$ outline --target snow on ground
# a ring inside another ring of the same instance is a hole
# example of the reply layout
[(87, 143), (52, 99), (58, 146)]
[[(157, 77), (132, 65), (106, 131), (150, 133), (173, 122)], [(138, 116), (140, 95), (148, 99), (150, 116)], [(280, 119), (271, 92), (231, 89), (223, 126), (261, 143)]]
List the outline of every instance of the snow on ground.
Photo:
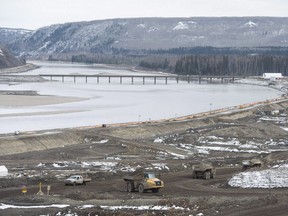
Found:
[(282, 127), (281, 126), (282, 129), (288, 132), (288, 128)]
[(248, 188), (277, 188), (288, 187), (288, 164), (285, 164), (281, 165), (275, 166), (269, 169), (258, 171), (254, 171), (242, 172), (233, 176), (229, 181), (228, 184), (233, 187)]
[(137, 210), (163, 210), (167, 211), (172, 209), (179, 210), (190, 210), (189, 208), (185, 208), (176, 206), (168, 207), (170, 206), (160, 206), (158, 205), (154, 206), (147, 205), (149, 206), (129, 206), (123, 205), (125, 206), (99, 206), (104, 209), (115, 210), (126, 210), (124, 209), (130, 210), (128, 209)]
[[(100, 208), (108, 210), (140, 210), (138, 211), (145, 210), (158, 211), (162, 210), (167, 211), (172, 209), (176, 210), (189, 211), (191, 210), (189, 208), (185, 208), (173, 205), (174, 206), (167, 206), (153, 205), (133, 206), (126, 205), (120, 206), (107, 206), (101, 205)], [(24, 206), (10, 205), (2, 203), (0, 203), (0, 209), (3, 210), (12, 208), (19, 209), (24, 209), (43, 208), (64, 208), (69, 207), (69, 205), (63, 204), (42, 205), (36, 206)], [(76, 207), (79, 209), (84, 209), (97, 207), (99, 206), (91, 205), (84, 205)]]
[[(257, 154), (268, 153), (278, 151), (287, 151), (288, 140), (284, 138), (285, 139), (280, 139), (276, 141), (272, 139), (267, 141), (259, 140), (241, 141), (237, 138), (229, 137), (231, 138), (226, 138), (214, 136), (200, 136), (196, 143), (169, 143), (169, 137), (159, 137), (154, 139), (154, 143), (166, 145), (169, 145), (187, 152), (188, 155), (195, 154), (208, 154), (212, 151), (224, 152), (245, 153), (250, 153)], [(163, 152), (158, 155), (164, 157), (168, 157), (170, 154), (175, 159), (183, 159), (187, 157), (187, 155), (176, 154), (174, 153), (168, 152), (164, 155)]]
[(189, 27), (186, 23), (182, 22), (178, 22), (178, 24), (172, 29), (175, 30), (184, 30), (189, 29)]
[(65, 208), (69, 206), (70, 205), (62, 204), (57, 204), (47, 205), (31, 206), (24, 206), (10, 205), (2, 203), (0, 203), (0, 209), (3, 210), (11, 208), (24, 209), (42, 208)]
[[(35, 166), (38, 168), (45, 167), (46, 169), (50, 168), (61, 169), (59, 170), (67, 169), (78, 168), (76, 167), (83, 169), (83, 168), (88, 169), (93, 168), (93, 170), (103, 171), (107, 172), (111, 172), (115, 173), (119, 171), (126, 172), (133, 172), (137, 170), (141, 166), (137, 165), (132, 166), (128, 164), (123, 164), (120, 157), (117, 157), (117, 162), (101, 161), (82, 161), (78, 162), (72, 161), (65, 161), (50, 163), (39, 163), (39, 164)], [(167, 165), (166, 163), (152, 163), (146, 165), (146, 169), (149, 170), (168, 170), (170, 169)], [(109, 158), (111, 161), (111, 159), (115, 160), (114, 156), (113, 158)]]
[(8, 175), (8, 168), (7, 170), (6, 166), (2, 165), (0, 165), (0, 177), (3, 177)]

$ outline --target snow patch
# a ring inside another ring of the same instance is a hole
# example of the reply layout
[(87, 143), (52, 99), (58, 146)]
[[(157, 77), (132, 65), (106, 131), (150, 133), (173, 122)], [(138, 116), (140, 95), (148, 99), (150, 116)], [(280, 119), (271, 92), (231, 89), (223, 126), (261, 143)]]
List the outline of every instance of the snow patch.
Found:
[(41, 208), (64, 208), (69, 207), (69, 205), (63, 204), (57, 204), (47, 205), (31, 206), (22, 206), (10, 205), (2, 203), (0, 203), (0, 209), (3, 210), (12, 208), (17, 209), (26, 209)]
[(155, 169), (160, 170), (168, 170), (169, 171), (170, 170), (166, 163), (152, 163), (152, 165), (153, 165)]
[(67, 167), (69, 166), (65, 163), (53, 163), (53, 167), (58, 168), (62, 168)]
[(187, 158), (187, 156), (180, 154), (169, 152), (167, 153), (171, 154), (173, 157), (174, 155), (173, 159), (183, 159)]
[(164, 143), (164, 140), (161, 138), (156, 138), (156, 140), (155, 138), (153, 142), (156, 143)]
[(281, 127), (282, 129), (288, 132), (288, 128)]
[(244, 27), (248, 27), (251, 28), (259, 26), (258, 25), (258, 24), (252, 21), (248, 21), (248, 22), (244, 24)]
[(137, 27), (141, 28), (145, 28), (147, 26), (144, 24), (138, 24)]
[(179, 23), (172, 29), (175, 30), (182, 30), (189, 29), (189, 26), (185, 23), (181, 22), (177, 22)]
[(100, 206), (101, 208), (111, 210), (121, 210), (125, 209), (140, 210), (165, 210), (167, 211), (172, 209), (179, 210), (185, 210), (189, 211), (190, 210), (189, 208), (185, 208), (177, 206), (174, 206), (176, 205), (170, 207), (168, 206), (149, 206), (151, 205), (145, 206), (130, 206), (124, 205), (122, 206)]
[(3, 177), (8, 175), (8, 168), (7, 170), (6, 166), (2, 165), (0, 167), (0, 177)]
[(229, 185), (233, 187), (248, 188), (279, 188), (288, 187), (288, 164), (283, 164), (285, 165), (279, 165), (274, 167), (270, 169), (260, 171), (244, 172), (237, 174), (230, 179), (228, 183)]
[(40, 163), (35, 167), (45, 167), (45, 164), (41, 163)]
[(107, 139), (105, 139), (100, 141), (94, 142), (92, 143), (103, 144), (104, 144), (108, 142), (110, 140)]

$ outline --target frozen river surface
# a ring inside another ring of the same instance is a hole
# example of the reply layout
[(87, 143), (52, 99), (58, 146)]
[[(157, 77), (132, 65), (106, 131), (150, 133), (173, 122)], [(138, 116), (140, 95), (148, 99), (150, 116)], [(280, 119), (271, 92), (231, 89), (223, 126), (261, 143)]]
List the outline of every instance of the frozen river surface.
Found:
[[(20, 90), (31, 90), (36, 91), (41, 95), (44, 100), (47, 95), (52, 96), (60, 96), (56, 102), (44, 103), (35, 103), (35, 96), (28, 96), (22, 97), (16, 96), (2, 97), (0, 104), (0, 133), (13, 133), (16, 131), (29, 131), (59, 128), (66, 128), (114, 123), (146, 121), (173, 118), (207, 111), (215, 109), (223, 108), (275, 98), (281, 95), (281, 92), (270, 88), (250, 85), (232, 84), (218, 84), (178, 83), (170, 81), (165, 86), (165, 82), (154, 85), (153, 82), (142, 85), (141, 79), (137, 84), (137, 79), (133, 86), (128, 80), (122, 84), (117, 81), (112, 81), (110, 84), (106, 81), (97, 82), (92, 80), (87, 83), (79, 81), (75, 83), (72, 80), (63, 82), (36, 82), (14, 83), (0, 83), (0, 90), (7, 90), (11, 91)], [(141, 75), (145, 72), (134, 72), (127, 70), (114, 70), (110, 68), (98, 67), (91, 65), (51, 63), (36, 62), (41, 68), (25, 73), (26, 74), (85, 74), (89, 75), (100, 74), (114, 74), (129, 75), (134, 74)], [(9, 104), (9, 100), (20, 100), (19, 103), (13, 103)]]

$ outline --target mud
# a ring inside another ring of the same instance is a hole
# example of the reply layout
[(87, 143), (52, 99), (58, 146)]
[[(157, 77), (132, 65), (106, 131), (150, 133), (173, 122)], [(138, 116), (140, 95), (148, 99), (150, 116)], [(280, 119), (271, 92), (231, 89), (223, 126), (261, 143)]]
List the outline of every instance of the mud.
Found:
[[(9, 169), (9, 175), (0, 179), (0, 198), (2, 203), (19, 206), (37, 206), (35, 208), (10, 208), (0, 211), (0, 215), (140, 215), (275, 215), (287, 215), (288, 188), (274, 189), (248, 189), (232, 188), (228, 186), (228, 181), (233, 175), (242, 171), (241, 160), (249, 158), (261, 158), (265, 163), (265, 167), (287, 161), (288, 155), (288, 140), (287, 131), (282, 128), (288, 128), (287, 114), (288, 102), (284, 101), (263, 105), (235, 112), (216, 114), (178, 121), (154, 122), (131, 125), (109, 125), (97, 127), (43, 131), (16, 134), (1, 134), (0, 139), (0, 155), (1, 163)], [(123, 176), (140, 167), (155, 171), (165, 183), (165, 187), (157, 193), (128, 193), (124, 191), (124, 185)], [(202, 161), (211, 162), (217, 169), (216, 178), (208, 180), (192, 179), (192, 166)], [(64, 186), (64, 179), (71, 174), (80, 174), (90, 176), (93, 180), (85, 186)], [(235, 141), (240, 142), (239, 151), (209, 150), (201, 148), (208, 143), (214, 147), (216, 141), (226, 143), (219, 146), (224, 149), (228, 148), (235, 149)], [(167, 210), (143, 209), (134, 209), (130, 207), (149, 206), (167, 206), (172, 208)], [(37, 205), (66, 204), (70, 206), (63, 208), (41, 208)], [(257, 151), (241, 151), (248, 143), (257, 146)], [(130, 206), (129, 209), (108, 209), (103, 206)], [(38, 195), (40, 181), (44, 195)], [(21, 188), (27, 186), (27, 193), (23, 194)], [(47, 191), (48, 185), (52, 186), (48, 196)], [(85, 209), (82, 205), (92, 205)]]

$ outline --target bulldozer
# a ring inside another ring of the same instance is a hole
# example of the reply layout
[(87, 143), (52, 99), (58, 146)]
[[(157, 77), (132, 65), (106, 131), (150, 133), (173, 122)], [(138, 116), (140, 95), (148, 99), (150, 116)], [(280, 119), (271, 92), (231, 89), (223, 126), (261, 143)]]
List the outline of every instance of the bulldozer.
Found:
[(126, 176), (124, 177), (125, 185), (125, 191), (129, 192), (133, 192), (137, 190), (141, 193), (151, 190), (153, 193), (158, 193), (159, 189), (164, 187), (164, 182), (157, 178), (154, 173), (150, 172), (141, 172), (130, 176)]
[(210, 163), (201, 163), (197, 165), (194, 165), (193, 167), (192, 178), (197, 179), (205, 179), (207, 180), (211, 178), (215, 178), (216, 176), (216, 168)]

